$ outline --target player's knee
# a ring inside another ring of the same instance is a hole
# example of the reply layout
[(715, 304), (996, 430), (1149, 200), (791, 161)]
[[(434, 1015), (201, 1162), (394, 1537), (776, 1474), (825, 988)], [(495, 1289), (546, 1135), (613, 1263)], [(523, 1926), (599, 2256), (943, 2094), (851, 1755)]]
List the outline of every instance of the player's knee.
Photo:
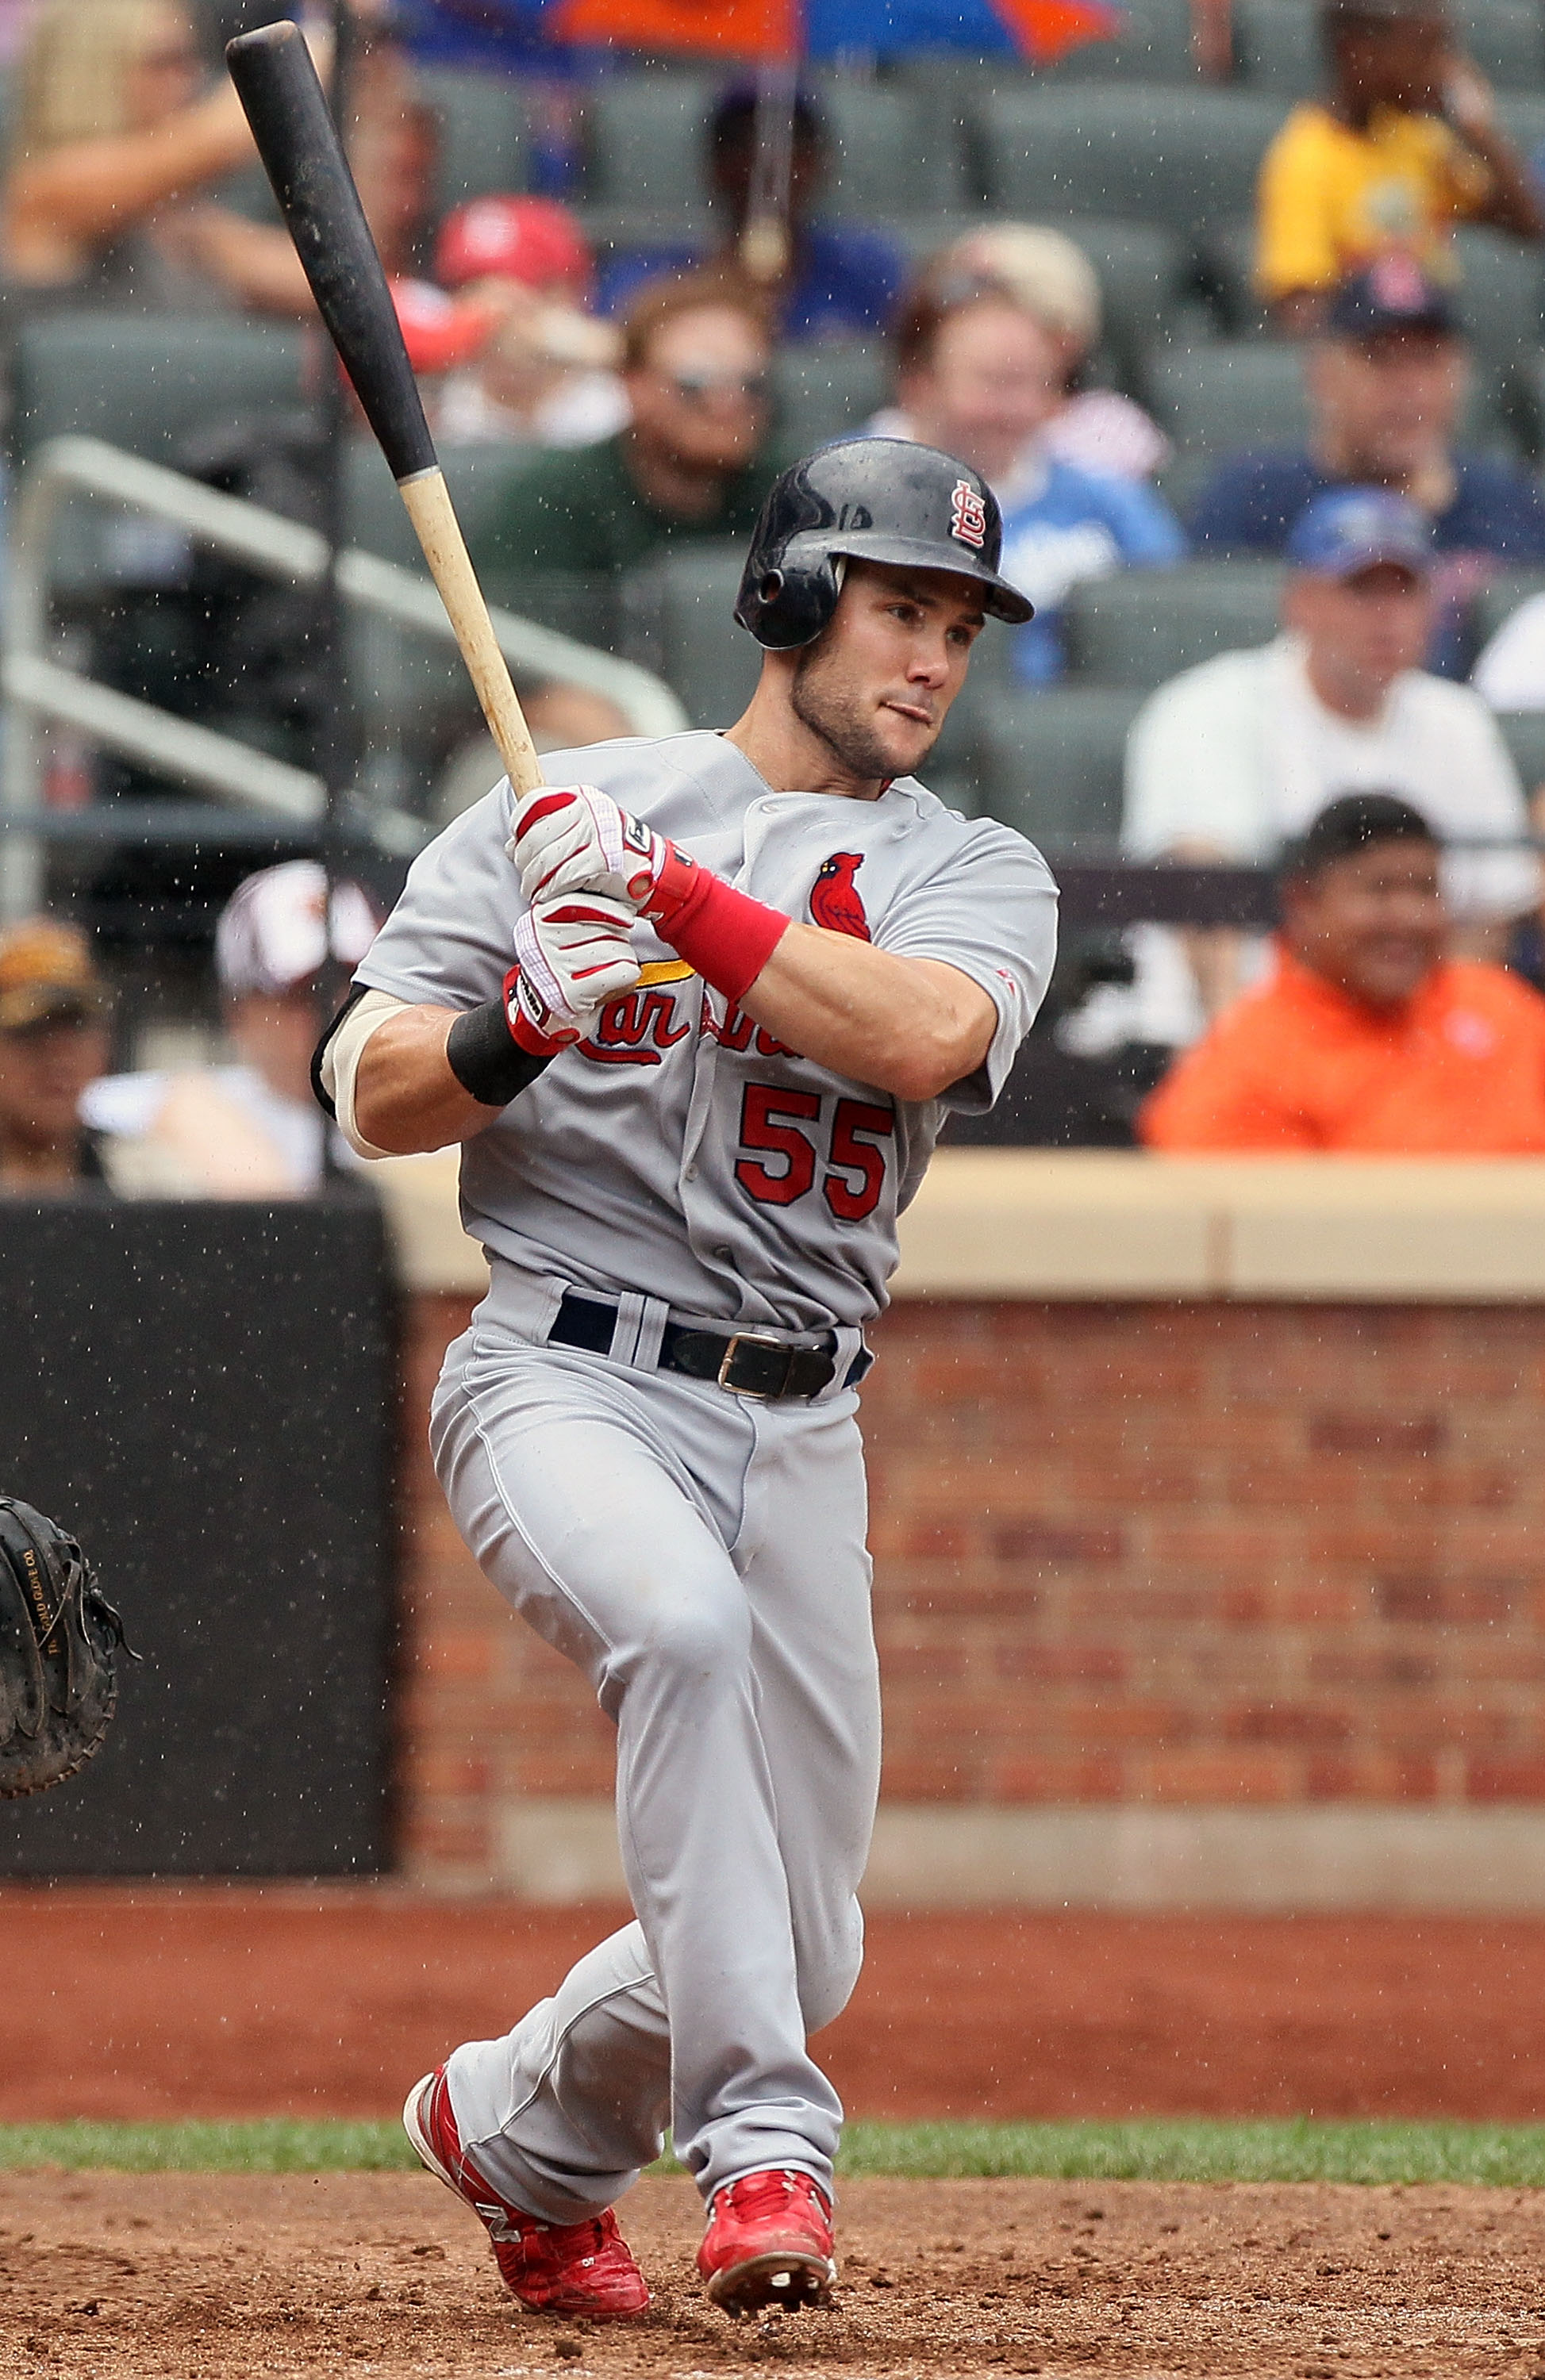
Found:
[(654, 1617), (643, 1636), (641, 1654), (653, 1669), (665, 1671), (683, 1684), (715, 1682), (743, 1673), (749, 1664), (751, 1642), (749, 1613), (741, 1597), (699, 1595), (681, 1597)]

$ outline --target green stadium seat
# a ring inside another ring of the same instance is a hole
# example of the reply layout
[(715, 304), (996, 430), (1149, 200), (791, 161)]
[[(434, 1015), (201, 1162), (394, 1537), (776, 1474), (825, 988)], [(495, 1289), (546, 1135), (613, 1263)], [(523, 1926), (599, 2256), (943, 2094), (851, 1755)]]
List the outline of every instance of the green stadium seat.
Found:
[(1545, 568), (1499, 569), (1471, 604), (1470, 625), (1474, 648), (1478, 654), (1524, 602), (1545, 591)]
[(1004, 91), (979, 103), (972, 116), (988, 190), (996, 208), (1038, 219), (1073, 213), (1121, 218), (1159, 225), (1190, 237), (1213, 220), (1249, 212), (1261, 157), (1283, 118), (1283, 105), (1265, 94), (1208, 89), (1181, 90), (1161, 86), (1081, 84)]
[(161, 317), (82, 310), (31, 322), (17, 337), (12, 370), (12, 450), (19, 463), (46, 440), (70, 431), (91, 435), (152, 459), (165, 460), (180, 438), (198, 426), (240, 416), (279, 413), (301, 402), (301, 331), (214, 316)]
[(1080, 44), (1053, 64), (1034, 69), (1037, 82), (1136, 81), (1145, 83), (1195, 84), (1198, 76), (1192, 54), (1191, 18), (1188, 0), (1125, 0), (1123, 24), (1114, 38)]
[(951, 128), (932, 123), (918, 93), (901, 87), (881, 86), (847, 75), (820, 77), (815, 91), (830, 135), (832, 160), (821, 212), (833, 218), (871, 222), (958, 206), (966, 198), (960, 141)]
[[(1198, 346), (1163, 348), (1148, 357), (1142, 382), (1153, 410), (1182, 453), (1226, 454), (1253, 448), (1302, 444), (1308, 433), (1308, 408), (1303, 376), (1303, 350), (1297, 345), (1266, 339), (1223, 341)], [(1508, 454), (1516, 446), (1499, 418), (1496, 386), (1482, 359), (1472, 377), (1458, 425), (1458, 443), (1471, 451)]]
[(1460, 0), (1454, 11), (1455, 30), (1463, 47), (1479, 69), (1500, 91), (1539, 91), (1545, 84), (1545, 32), (1538, 7), (1521, 4), (1521, 0)]
[(773, 360), (774, 438), (779, 450), (803, 454), (831, 440), (856, 431), (887, 399), (893, 374), (889, 350), (880, 342), (831, 339), (778, 350)]
[(1545, 143), (1545, 92), (1502, 91), (1498, 92), (1498, 115), (1510, 138), (1527, 156)]
[(1114, 842), (1121, 826), (1125, 751), (1131, 722), (1147, 696), (1143, 688), (1067, 686), (1001, 698), (984, 722), (979, 765), (982, 810), (1053, 850), (1091, 837)]
[(1143, 382), (1156, 416), (1180, 449), (1219, 455), (1253, 447), (1302, 443), (1308, 431), (1308, 410), (1304, 388), (1302, 347), (1292, 344), (1262, 341), (1228, 341), (1208, 346), (1162, 348), (1148, 358)]
[(1545, 783), (1545, 710), (1526, 712), (1498, 713), (1497, 722), (1527, 793), (1531, 794)]
[(523, 191), (528, 186), (530, 157), (530, 133), (527, 101), (518, 84), (503, 76), (446, 69), (421, 70), (417, 86), (437, 117), (439, 135), (435, 183), (436, 214), (442, 216), (468, 200), (496, 193)]
[(1222, 651), (1260, 646), (1277, 634), (1283, 569), (1276, 561), (1238, 560), (1185, 564), (1166, 571), (1129, 571), (1081, 585), (1071, 591), (1064, 616), (1070, 670), (1077, 678), (1111, 685), (1151, 687)]
[(733, 619), (733, 607), (746, 557), (742, 542), (709, 541), (667, 553), (630, 573), (623, 589), (623, 645), (627, 655), (661, 675), (675, 689), (695, 727), (719, 727), (732, 723), (748, 701), (760, 670), (760, 648)]
[(1240, 77), (1247, 88), (1296, 102), (1314, 95), (1323, 87), (1324, 70), (1317, 9), (1304, 0), (1235, 0), (1234, 18), (1235, 53)]
[[(346, 542), (407, 566), (424, 569), (422, 552), (395, 484), (374, 439), (362, 436), (350, 442), (346, 465), (344, 531)], [(441, 457), (448, 487), (464, 529), (475, 542), (486, 506), (516, 475), (543, 450), (501, 442), (446, 448)]]
[(587, 199), (608, 206), (661, 212), (701, 210), (708, 202), (704, 130), (717, 85), (712, 77), (692, 73), (652, 74), (628, 71), (607, 76), (592, 88), (586, 111)]

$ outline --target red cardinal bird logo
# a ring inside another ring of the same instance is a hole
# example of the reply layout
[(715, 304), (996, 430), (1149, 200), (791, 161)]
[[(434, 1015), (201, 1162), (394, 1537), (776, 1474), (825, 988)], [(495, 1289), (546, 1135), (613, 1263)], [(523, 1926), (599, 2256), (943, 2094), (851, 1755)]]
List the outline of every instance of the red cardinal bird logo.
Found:
[(863, 901), (852, 880), (864, 856), (861, 853), (837, 852), (827, 858), (819, 868), (809, 897), (810, 919), (821, 928), (870, 941), (870, 934)]

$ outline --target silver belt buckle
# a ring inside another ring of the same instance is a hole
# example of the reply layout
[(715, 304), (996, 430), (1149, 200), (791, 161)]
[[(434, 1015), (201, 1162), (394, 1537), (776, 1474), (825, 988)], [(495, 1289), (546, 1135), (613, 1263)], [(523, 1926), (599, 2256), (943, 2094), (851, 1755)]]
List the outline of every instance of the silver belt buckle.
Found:
[[(727, 1391), (747, 1397), (753, 1401), (771, 1401), (781, 1394), (787, 1378), (788, 1360), (793, 1352), (778, 1334), (764, 1330), (748, 1330), (731, 1334), (717, 1372), (717, 1385)], [(784, 1382), (777, 1388), (736, 1388), (729, 1378), (741, 1345), (766, 1348), (785, 1356)]]

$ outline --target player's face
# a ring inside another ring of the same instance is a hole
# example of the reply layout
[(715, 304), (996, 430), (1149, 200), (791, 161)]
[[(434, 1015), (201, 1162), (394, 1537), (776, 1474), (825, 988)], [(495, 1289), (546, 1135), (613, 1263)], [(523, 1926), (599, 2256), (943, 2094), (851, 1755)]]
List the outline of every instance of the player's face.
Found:
[(1416, 840), (1386, 843), (1326, 865), (1312, 878), (1283, 887), (1284, 927), (1289, 946), (1305, 964), (1354, 997), (1378, 1008), (1396, 1005), (1411, 997), (1442, 957), (1447, 920), (1440, 882), (1439, 856), (1433, 844)]
[(67, 1146), (79, 1132), (79, 1102), (88, 1085), (106, 1069), (109, 1043), (105, 1026), (69, 1023), (23, 1032), (0, 1035), (0, 1141), (33, 1152)]
[(797, 715), (860, 779), (886, 779), (909, 773), (919, 765), (935, 741), (966, 674), (971, 648), (985, 621), (974, 583), (947, 572), (849, 564), (833, 621), (823, 635), (800, 655), (790, 697)]

